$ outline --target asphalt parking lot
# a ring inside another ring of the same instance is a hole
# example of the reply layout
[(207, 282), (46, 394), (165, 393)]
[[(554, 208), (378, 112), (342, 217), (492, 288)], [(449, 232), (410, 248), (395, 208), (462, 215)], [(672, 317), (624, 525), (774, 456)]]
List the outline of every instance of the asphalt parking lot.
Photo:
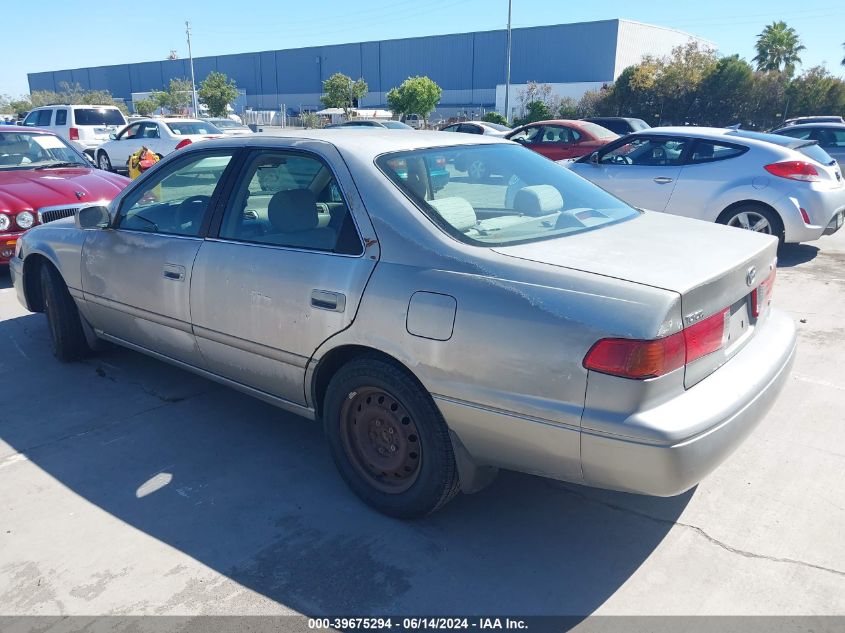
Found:
[(776, 406), (747, 442), (699, 487), (677, 498), (659, 499), (599, 491), (506, 472), (481, 494), (459, 497), (438, 514), (421, 521), (403, 522), (383, 517), (359, 502), (337, 476), (317, 426), (245, 396), (133, 352), (114, 349), (78, 364), (61, 365), (50, 356), (45, 318), (23, 311), (5, 273), (0, 274), (0, 354), (4, 399), (0, 412), (0, 612), (6, 615), (185, 614), (595, 614), (835, 614), (845, 612), (845, 337), (845, 232), (783, 251), (774, 302), (796, 319), (801, 344), (793, 374)]

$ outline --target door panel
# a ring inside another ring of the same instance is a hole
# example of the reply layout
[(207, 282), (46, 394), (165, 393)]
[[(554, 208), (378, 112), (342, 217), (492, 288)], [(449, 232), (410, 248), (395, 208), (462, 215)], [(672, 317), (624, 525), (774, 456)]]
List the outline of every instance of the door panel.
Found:
[(647, 210), (662, 212), (666, 209), (680, 174), (683, 161), (690, 143), (690, 139), (660, 136), (651, 138), (642, 136), (634, 138), (625, 143), (615, 143), (599, 153), (599, 163), (590, 165), (578, 170), (580, 174), (633, 206)]
[(95, 329), (192, 365), (202, 366), (202, 359), (191, 328), (189, 297), (193, 264), (201, 245), (221, 178), (219, 163), (231, 161), (234, 149), (190, 154), (141, 183), (122, 198), (114, 228), (90, 231), (83, 247), (81, 273), (86, 315)]
[[(191, 288), (191, 311), (195, 334), (210, 371), (298, 404), (306, 404), (304, 381), (306, 363), (325, 340), (351, 324), (376, 258), (368, 248), (367, 258), (355, 226), (367, 221), (347, 171), (335, 177), (324, 161), (310, 154), (280, 150), (261, 150), (248, 160), (239, 184), (234, 187), (216, 239), (209, 239), (203, 244), (195, 262)], [(344, 167), (339, 160), (331, 164)]]

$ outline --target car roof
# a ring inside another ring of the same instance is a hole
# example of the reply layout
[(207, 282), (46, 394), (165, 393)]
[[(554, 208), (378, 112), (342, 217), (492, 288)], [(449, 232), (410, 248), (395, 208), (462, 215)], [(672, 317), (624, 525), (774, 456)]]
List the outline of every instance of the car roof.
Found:
[(831, 122), (798, 123), (790, 125), (783, 126), (777, 129), (777, 131), (785, 130), (804, 129), (827, 128), (841, 129), (845, 130), (845, 123), (835, 122), (831, 121)]
[(56, 134), (51, 131), (35, 127), (24, 126), (14, 125), (0, 125), (0, 132), (31, 132), (43, 134), (56, 136)]
[(641, 130), (631, 134), (640, 136), (661, 135), (684, 136), (712, 140), (719, 140), (749, 142), (753, 144), (763, 142), (793, 149), (807, 145), (808, 141), (780, 135), (732, 128), (722, 128), (691, 126), (667, 126)]
[(484, 135), (464, 135), (443, 133), (439, 131), (393, 130), (375, 128), (364, 133), (343, 127), (328, 129), (286, 130), (254, 134), (249, 136), (210, 140), (190, 146), (191, 151), (212, 145), (221, 146), (247, 146), (256, 147), (291, 146), (291, 140), (310, 140), (332, 144), (340, 150), (370, 159), (385, 153), (439, 147), (504, 143), (511, 143), (499, 137)]

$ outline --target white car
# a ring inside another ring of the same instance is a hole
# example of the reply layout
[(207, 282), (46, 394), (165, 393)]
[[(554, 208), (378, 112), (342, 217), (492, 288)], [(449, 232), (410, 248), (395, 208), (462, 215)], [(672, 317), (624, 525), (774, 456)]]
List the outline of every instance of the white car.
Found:
[(845, 213), (845, 183), (837, 163), (816, 142), (729, 128), (666, 127), (649, 129), (626, 136), (566, 166), (635, 207), (721, 223), (777, 236), (783, 242), (806, 242), (834, 232), (842, 226)]
[(441, 129), (441, 131), (486, 135), (497, 137), (503, 137), (513, 130), (506, 126), (494, 123), (483, 121), (466, 121), (459, 123), (449, 125)]
[(179, 118), (154, 118), (133, 122), (96, 149), (95, 158), (99, 168), (107, 171), (126, 170), (129, 156), (144, 146), (162, 157), (193, 142), (222, 137), (224, 133), (211, 123), (202, 120)]
[(249, 127), (230, 118), (207, 118), (202, 120), (210, 123), (220, 130), (225, 136), (244, 136), (253, 134), (253, 131)]
[(112, 105), (54, 105), (35, 108), (23, 120), (22, 125), (50, 131), (69, 141), (78, 149), (93, 158), (95, 149), (121, 128), (127, 125), (127, 120), (119, 109)]

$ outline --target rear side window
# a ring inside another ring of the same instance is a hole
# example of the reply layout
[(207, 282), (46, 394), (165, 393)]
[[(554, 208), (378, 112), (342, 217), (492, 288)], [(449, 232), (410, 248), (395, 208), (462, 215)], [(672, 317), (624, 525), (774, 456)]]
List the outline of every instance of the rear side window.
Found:
[(777, 134), (788, 136), (793, 138), (804, 139), (809, 139), (813, 130), (808, 128), (804, 128), (802, 129), (786, 129), (778, 131)]
[(63, 126), (67, 124), (67, 109), (61, 109), (56, 111), (56, 120), (55, 125), (59, 126)]
[(813, 136), (822, 148), (845, 148), (845, 129), (833, 128), (822, 128), (816, 130)]
[(85, 126), (124, 126), (126, 122), (121, 112), (116, 108), (85, 108), (74, 110), (74, 120), (76, 125)]
[(713, 162), (733, 158), (742, 155), (747, 151), (747, 147), (732, 145), (728, 145), (715, 142), (700, 140), (696, 142), (689, 160), (690, 164), (696, 164)]
[(207, 122), (195, 122), (188, 121), (184, 122), (171, 122), (165, 123), (174, 135), (192, 135), (215, 134), (223, 134), (220, 130), (212, 124)]

